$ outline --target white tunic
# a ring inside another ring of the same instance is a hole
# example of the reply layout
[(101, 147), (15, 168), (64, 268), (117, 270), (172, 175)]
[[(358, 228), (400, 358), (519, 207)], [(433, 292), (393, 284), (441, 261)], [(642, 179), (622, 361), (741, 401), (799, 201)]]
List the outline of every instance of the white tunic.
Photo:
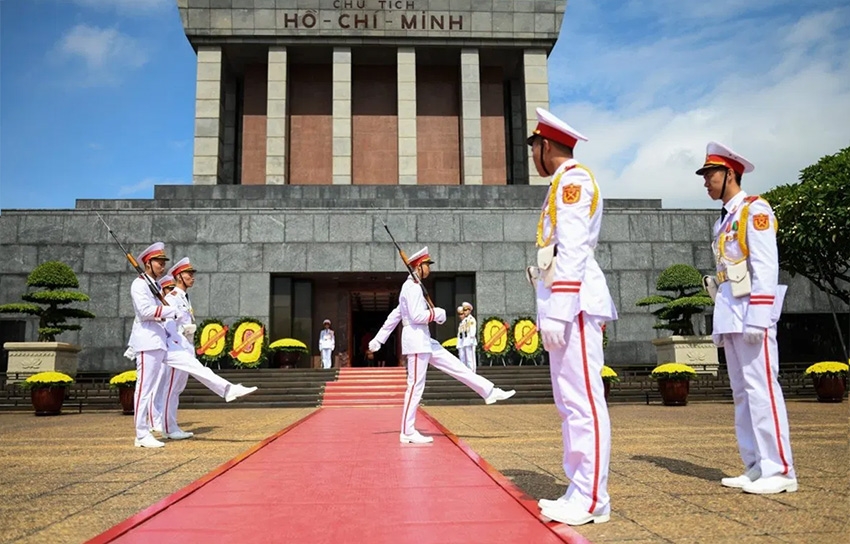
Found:
[[(595, 258), (594, 252), (597, 245), (601, 226), (603, 202), (598, 187), (587, 170), (579, 166), (575, 159), (569, 159), (557, 169), (543, 208), (543, 233), (544, 241), (552, 231), (549, 203), (553, 191), (558, 191), (554, 196), (556, 223), (554, 238), (549, 242), (557, 245), (557, 253), (554, 264), (555, 272), (552, 288), (545, 287), (542, 276), (538, 281), (536, 292), (537, 296), (538, 319), (548, 317), (569, 322), (574, 321), (581, 311), (606, 320), (617, 319), (617, 312), (604, 275)], [(555, 180), (559, 181), (555, 188)]]
[(195, 348), (194, 343), (194, 334), (188, 336), (183, 334), (183, 327), (194, 322), (193, 310), (187, 295), (182, 289), (176, 286), (166, 297), (168, 303), (178, 309), (180, 313), (176, 320), (166, 323), (166, 329), (169, 335), (169, 340), (168, 345), (169, 349), (178, 349), (192, 353), (194, 357)]
[[(732, 295), (730, 281), (720, 283), (716, 297), (713, 318), (713, 334), (743, 333), (746, 326), (764, 329), (775, 325), (780, 315), (787, 286), (778, 284), (778, 254), (776, 238), (776, 220), (770, 204), (759, 197), (749, 197), (743, 190), (724, 205), (728, 212), (725, 219), (715, 221), (712, 246), (717, 264), (717, 272), (725, 272), (727, 266), (746, 258), (752, 287), (750, 296), (736, 297)], [(746, 255), (741, 245), (741, 240), (747, 247)], [(741, 229), (746, 229), (743, 239)]]
[(402, 351), (404, 355), (420, 353), (432, 353), (433, 347), (428, 324), (435, 319), (434, 310), (429, 307), (426, 301), (420, 284), (415, 281), (410, 275), (403, 285), (399, 297), (399, 309), (401, 321), (403, 325), (402, 338)]
[(328, 330), (323, 329), (320, 333), (319, 338), (319, 350), (335, 350), (335, 335), (333, 330), (327, 329)]
[(181, 312), (173, 306), (163, 306), (150, 290), (146, 281), (140, 276), (131, 283), (131, 294), (135, 316), (134, 322), (128, 344), (131, 349), (137, 353), (150, 350), (167, 349), (166, 343), (167, 335), (164, 323), (167, 318), (176, 318)]

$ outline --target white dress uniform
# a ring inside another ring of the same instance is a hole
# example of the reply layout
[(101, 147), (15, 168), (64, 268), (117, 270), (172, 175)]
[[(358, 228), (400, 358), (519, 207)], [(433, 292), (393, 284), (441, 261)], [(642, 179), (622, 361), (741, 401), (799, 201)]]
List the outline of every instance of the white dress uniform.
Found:
[[(776, 338), (776, 324), (780, 316), (787, 287), (778, 283), (779, 268), (776, 235), (778, 225), (771, 206), (762, 198), (741, 191), (724, 204), (725, 217), (716, 221), (713, 228), (713, 250), (717, 265), (717, 288), (713, 318), (713, 338), (718, 347), (724, 347), (735, 407), (735, 425), (739, 451), (746, 470), (744, 477), (724, 479), (723, 483), (729, 487), (743, 487), (743, 491), (769, 493), (776, 482), (785, 491), (796, 491), (796, 479), (791, 451), (789, 427), (783, 393), (778, 380), (778, 348)], [(708, 146), (706, 164), (697, 173), (713, 166), (726, 166), (743, 173), (754, 169), (750, 163), (721, 144), (712, 141)], [(764, 481), (751, 490), (751, 481), (781, 476), (774, 482)]]
[(321, 353), (322, 365), (323, 369), (330, 369), (332, 366), (332, 353), (335, 348), (335, 335), (334, 331), (330, 329), (322, 329), (319, 335), (319, 348)]
[[(415, 427), (416, 412), (424, 390), (427, 369), (430, 364), (456, 379), (473, 390), (489, 404), (513, 396), (514, 391), (504, 392), (484, 377), (474, 374), (438, 342), (431, 338), (428, 324), (433, 321), (439, 324), (444, 323), (446, 319), (445, 309), (439, 308), (430, 308), (425, 298), (420, 284), (409, 275), (402, 287), (399, 297), (399, 305), (390, 314), (380, 330), (370, 343), (369, 350), (377, 352), (400, 321), (403, 325), (402, 336), (402, 353), (407, 356), (407, 387), (405, 395), (401, 426), (401, 442), (433, 441), (430, 437), (421, 437)], [(409, 264), (414, 268), (423, 262), (430, 262), (427, 246), (409, 258)]]
[[(179, 404), (179, 395), (185, 388), (187, 380), (190, 375), (228, 402), (257, 389), (234, 384), (214, 373), (212, 369), (205, 366), (195, 357), (194, 334), (195, 330), (193, 311), (187, 294), (178, 287), (173, 290), (165, 299), (180, 311), (177, 319), (166, 324), (168, 333), (166, 367), (156, 397), (156, 410), (160, 411), (162, 417), (154, 420), (162, 425), (161, 430), (164, 437), (175, 439), (190, 438), (192, 434), (181, 430), (177, 423), (177, 412)], [(188, 258), (184, 258), (168, 271), (173, 276), (188, 270), (194, 270), (189, 262)]]
[[(541, 269), (535, 282), (538, 326), (549, 354), (551, 379), (554, 399), (562, 420), (563, 468), (570, 481), (566, 494), (555, 501), (540, 500), (543, 515), (555, 520), (573, 524), (607, 521), (610, 514), (610, 500), (607, 488), (611, 441), (610, 422), (601, 374), (604, 359), (602, 343), (602, 324), (617, 319), (617, 312), (604, 275), (594, 256), (601, 228), (603, 199), (590, 171), (571, 158), (556, 168), (539, 220), (537, 238), (540, 254), (551, 258), (538, 258)], [(537, 108), (538, 126), (533, 134), (574, 148), (577, 141), (587, 139), (546, 110)], [(553, 334), (560, 346), (547, 345), (547, 334)]]
[[(466, 317), (461, 319), (458, 325), (457, 338), (457, 347), (458, 357), (461, 362), (465, 366), (470, 367), (466, 359), (466, 353), (464, 349), (465, 326), (467, 321)], [(458, 307), (459, 314), (463, 315), (462, 314), (462, 308)]]
[[(465, 326), (463, 346), (462, 350), (464, 354), (463, 360), (467, 366), (473, 372), (477, 372), (477, 361), (476, 354), (478, 342), (477, 339), (477, 321), (471, 313), (464, 319)], [(470, 310), (473, 308), (469, 305)]]
[[(177, 318), (180, 312), (176, 307), (165, 306), (153, 295), (146, 280), (141, 275), (131, 283), (131, 294), (135, 317), (130, 337), (128, 342), (129, 350), (135, 354), (137, 377), (134, 399), (134, 420), (136, 440), (135, 444), (140, 447), (143, 441), (153, 441), (153, 447), (160, 447), (161, 443), (154, 440), (151, 431), (153, 424), (151, 410), (153, 399), (159, 383), (167, 353), (167, 334), (164, 325), (165, 320)], [(164, 244), (156, 242), (138, 256), (138, 262), (144, 264), (154, 258), (165, 258)]]

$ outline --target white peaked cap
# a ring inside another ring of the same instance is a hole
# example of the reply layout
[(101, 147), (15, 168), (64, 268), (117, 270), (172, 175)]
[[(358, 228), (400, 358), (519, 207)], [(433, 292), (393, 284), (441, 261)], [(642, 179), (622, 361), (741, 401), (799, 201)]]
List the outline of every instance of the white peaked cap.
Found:
[(538, 124), (527, 141), (528, 145), (532, 144), (534, 138), (538, 136), (554, 141), (572, 148), (574, 148), (578, 141), (588, 141), (588, 138), (583, 135), (568, 124), (547, 110), (540, 108), (536, 108)]
[(420, 264), (425, 263), (429, 263), (429, 264), (434, 262), (430, 257), (427, 245), (425, 247), (415, 253), (408, 258), (408, 262), (410, 266), (414, 268)]
[(751, 172), (754, 170), (754, 165), (728, 147), (718, 142), (711, 141), (707, 144), (706, 151), (706, 156), (704, 165), (696, 171), (696, 175), (702, 175), (707, 169), (718, 167), (724, 167), (729, 168), (740, 174)]

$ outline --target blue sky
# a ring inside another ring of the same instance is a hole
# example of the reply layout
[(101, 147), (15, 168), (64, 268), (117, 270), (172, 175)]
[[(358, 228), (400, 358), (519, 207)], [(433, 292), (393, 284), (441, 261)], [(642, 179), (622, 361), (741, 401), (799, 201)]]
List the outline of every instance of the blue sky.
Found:
[[(571, 0), (567, 7), (560, 39), (549, 61), (551, 108), (591, 139), (577, 149), (578, 158), (596, 172), (606, 197), (662, 198), (666, 207), (713, 207), (693, 172), (710, 138), (724, 142), (756, 164), (756, 171), (745, 179), (745, 189), (755, 192), (795, 180), (799, 169), (850, 144), (850, 9), (836, 0), (789, 0), (686, 2), (678, 0)], [(151, 198), (154, 184), (191, 183), (196, 56), (183, 35), (175, 0), (0, 0), (0, 208), (72, 208), (76, 198)]]

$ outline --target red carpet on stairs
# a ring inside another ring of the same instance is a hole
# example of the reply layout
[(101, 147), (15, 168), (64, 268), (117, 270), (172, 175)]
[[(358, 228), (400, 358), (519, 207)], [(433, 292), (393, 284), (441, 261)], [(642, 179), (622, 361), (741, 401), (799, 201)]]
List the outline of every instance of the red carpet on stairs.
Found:
[(402, 367), (374, 368), (356, 368), (346, 367), (339, 370), (337, 381), (326, 383), (322, 404), (325, 407), (352, 406), (402, 406), (406, 387), (406, 369)]
[(320, 409), (195, 482), (91, 540), (88, 544), (119, 543), (205, 543), (370, 544), (587, 543), (585, 539), (567, 526), (541, 522), (534, 499), (527, 496), (422, 410), (416, 422), (421, 433), (435, 437), (432, 444), (414, 445), (399, 443), (399, 407), (352, 408)]

